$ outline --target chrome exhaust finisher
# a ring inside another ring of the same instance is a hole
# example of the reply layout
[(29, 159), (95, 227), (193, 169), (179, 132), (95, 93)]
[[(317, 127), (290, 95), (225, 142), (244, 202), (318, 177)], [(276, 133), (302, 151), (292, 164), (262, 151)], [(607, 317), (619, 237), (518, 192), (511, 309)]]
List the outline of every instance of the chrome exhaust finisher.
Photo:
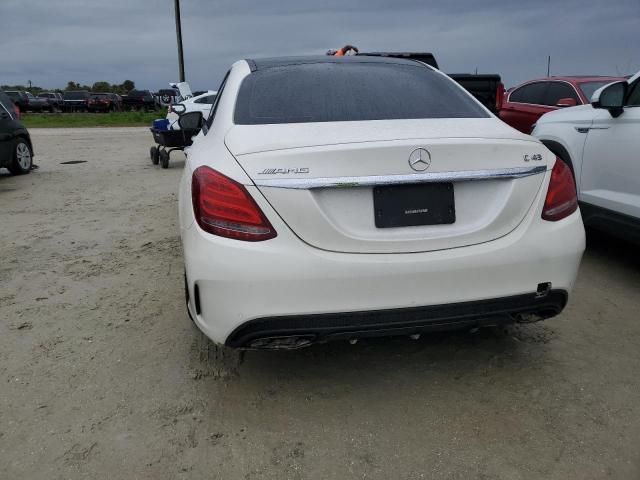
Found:
[(251, 342), (248, 347), (250, 349), (283, 350), (293, 350), (303, 348), (309, 346), (313, 343), (315, 336), (310, 336), (295, 336), (273, 337), (265, 337), (256, 339)]

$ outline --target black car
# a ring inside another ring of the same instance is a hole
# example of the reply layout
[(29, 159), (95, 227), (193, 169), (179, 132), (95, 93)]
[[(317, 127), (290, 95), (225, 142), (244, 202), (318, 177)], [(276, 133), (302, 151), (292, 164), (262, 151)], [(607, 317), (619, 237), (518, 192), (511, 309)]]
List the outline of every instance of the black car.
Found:
[(73, 112), (74, 111), (87, 111), (88, 107), (88, 102), (91, 94), (87, 91), (69, 91), (64, 93), (63, 97), (64, 101), (64, 105), (65, 111)]
[(33, 149), (29, 133), (22, 123), (17, 118), (16, 111), (11, 99), (4, 93), (0, 91), (0, 168), (7, 168), (12, 174), (22, 174), (29, 173), (32, 167)]
[(150, 111), (156, 109), (156, 100), (152, 93), (148, 90), (130, 90), (127, 95), (122, 97), (122, 105), (125, 110), (143, 110)]

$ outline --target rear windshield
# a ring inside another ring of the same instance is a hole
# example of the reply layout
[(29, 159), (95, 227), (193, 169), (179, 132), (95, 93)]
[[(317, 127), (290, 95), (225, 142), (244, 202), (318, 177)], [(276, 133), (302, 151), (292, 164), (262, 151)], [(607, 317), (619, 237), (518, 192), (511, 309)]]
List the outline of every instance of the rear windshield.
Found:
[(234, 118), (235, 123), (244, 125), (401, 119), (448, 118), (481, 118), (489, 116), (473, 99), (453, 82), (425, 66), (384, 63), (320, 63), (302, 64), (258, 70), (245, 78), (239, 91)]
[(88, 97), (88, 92), (82, 92), (78, 91), (80, 92), (67, 92), (64, 94), (64, 98), (69, 100), (73, 100), (84, 99)]

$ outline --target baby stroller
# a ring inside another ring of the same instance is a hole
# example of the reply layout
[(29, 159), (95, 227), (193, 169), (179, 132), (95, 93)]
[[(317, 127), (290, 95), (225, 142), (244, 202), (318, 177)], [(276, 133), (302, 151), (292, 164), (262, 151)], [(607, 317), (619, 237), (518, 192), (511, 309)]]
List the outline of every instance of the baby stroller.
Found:
[(176, 150), (182, 150), (192, 144), (192, 137), (196, 136), (200, 131), (204, 123), (202, 113), (198, 111), (195, 111), (181, 114), (177, 121), (179, 129), (171, 129), (167, 121), (156, 121), (150, 130), (157, 145), (150, 148), (150, 156), (151, 160), (154, 165), (160, 164), (162, 168), (168, 168), (169, 165), (170, 153)]

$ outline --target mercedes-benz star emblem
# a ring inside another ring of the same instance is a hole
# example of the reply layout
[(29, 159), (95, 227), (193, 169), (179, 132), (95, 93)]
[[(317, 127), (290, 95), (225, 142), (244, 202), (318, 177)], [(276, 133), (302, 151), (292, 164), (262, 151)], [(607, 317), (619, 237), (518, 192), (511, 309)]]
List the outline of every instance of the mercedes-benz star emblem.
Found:
[(412, 169), (416, 171), (423, 171), (429, 168), (431, 161), (431, 156), (428, 150), (424, 148), (417, 148), (410, 153), (409, 160), (409, 164)]

